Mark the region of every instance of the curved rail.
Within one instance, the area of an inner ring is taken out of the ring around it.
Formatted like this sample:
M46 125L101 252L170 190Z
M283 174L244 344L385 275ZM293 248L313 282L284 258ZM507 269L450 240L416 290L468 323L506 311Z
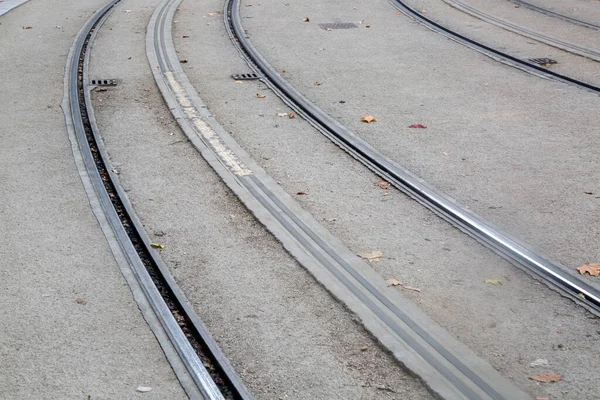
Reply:
M108 164L108 157L98 132L91 103L87 72L90 54L89 49L97 31L115 5L122 0L111 0L88 20L77 37L70 53L66 71L64 109L68 127L74 141L73 151L91 203L99 206L93 210L100 213L99 221L101 226L110 230L118 243L118 249L112 248L116 258L124 259L134 276L141 293L150 307L159 325L149 324L153 330L162 328L168 344L157 337L183 386L190 398L201 398L207 400L223 400L225 394L228 399L247 399L244 387L204 325L195 314L156 251L150 246L150 240L136 215L115 174ZM204 364L209 363L216 372L211 376ZM164 347L172 345L173 353ZM145 314L150 312L139 306ZM175 366L183 365L183 369ZM218 386L213 377L218 381Z
M405 168L396 163L328 115L307 99L285 80L254 47L247 37L239 16L239 0L228 0L227 22L234 44L238 46L243 56L254 70L264 76L264 82L288 105L331 140L381 177L461 230L504 257L572 299L598 314L600 310L600 291L530 249L515 239L496 229L480 217L470 212Z
M401 0L389 0L393 6L406 16L420 23L431 30L489 57L506 64L537 76L558 81L582 88L595 93L600 93L600 87L579 80L547 69L527 61L510 55L480 43L456 32L426 17L421 13L409 6Z
M325 229L313 216L308 213L244 151L234 139L209 112L183 70L173 44L171 27L175 11L181 0L164 0L151 19L147 31L147 55L157 84L171 112L192 144L232 191L254 215L283 245L288 252L325 288L357 315L360 321L395 358L421 378L440 397L450 400L478 399L513 400L530 399L527 395L509 382L490 366L423 314L421 310L398 292L389 287L384 279Z
M555 12L550 10L530 3L522 0L508 0L513 3L549 16L567 21L577 25L596 30L600 30L600 25L595 24L584 21Z
M497 26L501 28L538 41L559 49L597 61L600 61L600 51L583 47L578 45L561 40L532 30L507 21L482 11L470 5L458 0L442 0L447 4L459 10L483 21Z

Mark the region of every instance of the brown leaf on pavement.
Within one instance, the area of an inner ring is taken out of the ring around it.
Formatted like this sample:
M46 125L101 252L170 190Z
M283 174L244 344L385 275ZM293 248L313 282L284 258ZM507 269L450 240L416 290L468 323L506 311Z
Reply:
M27 30L32 29L32 26L24 26L23 29Z
M153 248L158 249L163 249L166 247L162 244L158 243L152 243L149 245Z
M583 274L587 273L592 276L599 276L600 274L600 264L586 264L577 268L578 272L583 275Z
M308 190L301 190L303 191L299 191L295 194L298 195L308 195Z
M310 22L310 19L307 17L303 19L303 22Z
M76 301L78 304L83 305L87 304L87 301L82 298L77 298Z
M291 112L293 113L289 113L288 117L290 118L288 119L292 119L295 118L296 114L295 116L295 113Z
M257 98L265 98L265 96L259 93L256 94Z
M421 289L420 289L405 285L403 283L396 279L390 279L386 281L391 285L389 286L399 286L403 288L404 289L419 292L421 292Z
M423 129L427 128L427 127L421 124L411 124L413 125L409 125L408 128L418 128Z
M552 372L547 372L532 376L529 377L529 378L538 382L546 383L557 382L562 380L564 378L560 375Z
M382 189L388 189L390 185L390 183L382 179L380 179L374 184L377 186Z
M187 59L182 59L184 60L180 60L180 63L184 64L189 62L188 61Z
M367 115L369 116L363 116L360 120L366 123L369 123L377 121L375 120L377 119L373 116Z
M370 262L375 262L380 261L380 260L383 255L384 254L380 251L373 251L375 252L367 253L359 253L358 256Z

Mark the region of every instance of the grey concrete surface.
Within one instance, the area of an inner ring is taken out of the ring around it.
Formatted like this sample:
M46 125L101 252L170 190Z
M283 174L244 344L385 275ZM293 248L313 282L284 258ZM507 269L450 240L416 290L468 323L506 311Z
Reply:
M398 279L422 292L404 291L433 318L533 396L557 398L597 398L595 385L584 372L597 367L598 322L595 317L538 283L393 190L384 191L373 185L378 179L301 120L276 115L290 111L259 82L235 83L229 75L249 70L230 43L222 24L222 2L216 1L202 5L185 0L175 20L175 38L186 72L214 115L288 192L308 191L308 195L297 196L305 208L326 223L328 228L356 252L383 251L383 259L371 265L384 277ZM481 181L464 193L453 177L461 173L473 174L473 163L457 172L453 162L464 162L451 146L476 155L479 148L490 148L501 153L479 155L476 162L489 161L485 170L506 178L517 173L503 163L498 171L492 162L517 147L516 143L506 150L499 146L506 122L534 131L523 107L527 90L561 96L570 109L586 106L590 116L595 96L534 77L496 63L398 16L388 3L355 1L343 4L312 1L299 3L246 1L242 12L248 32L259 49L290 81L322 107L401 162L422 173L439 162L443 163L426 177L438 184L448 178L454 194L493 194ZM359 29L328 32L317 27L318 22L363 20ZM560 383L539 385L527 377L550 370L565 376ZM500 213L499 221L521 209L494 202L490 205L506 208L484 210ZM484 123L489 134L480 133L472 142L466 129ZM424 130L406 129L408 124L442 120ZM549 359L549 367L535 369L528 364L539 358ZM379 121L368 125L360 122L361 115L374 114ZM503 286L484 284L485 279L501 279ZM500 201L512 200L513 191L494 199ZM583 125L588 138L593 138L593 126ZM580 247L593 252L593 239ZM537 102L537 113L549 104ZM483 93L468 89L474 82ZM533 211L519 211L518 219ZM508 116L517 116L523 119L511 122ZM520 137L515 133L508 138L514 142ZM510 90L523 87L515 97ZM501 90L496 95L486 85ZM462 138L453 131L459 125ZM490 71L499 76L490 78Z
M0 28L0 69L2 73L0 128L2 143L0 151L0 239L3 244L0 250L0 371L0 399L178 399L186 397L155 339L145 322L94 218L75 166L60 104L63 94L63 80L67 54L77 32L94 10L104 4L104 0L86 1L34 1L2 17ZM150 393L136 392L139 385L153 387Z
M0 16L25 3L30 0L3 0L0 4Z
M145 30L148 20L158 1L126 0L120 5L98 34L91 56L90 76L112 76L123 80L118 87L94 94L95 111L102 134L113 163L142 221L155 241L165 245L162 255L187 296L246 384L258 399L425 399L431 397L418 380L409 375L384 352L343 307L328 295L284 250L280 244L255 221L189 143L184 139L157 89L145 55Z

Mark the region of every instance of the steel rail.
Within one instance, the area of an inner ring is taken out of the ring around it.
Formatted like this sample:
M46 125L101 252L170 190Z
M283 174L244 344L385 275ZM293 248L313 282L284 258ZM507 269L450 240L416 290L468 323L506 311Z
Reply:
M529 273L539 278L551 287L597 314L600 314L600 291L529 248L514 238L504 233L453 200L408 170L386 156L313 104L284 79L253 46L242 25L239 13L239 0L228 0L225 11L226 17L226 24L233 41L252 69L264 76L263 81L288 105L331 140L381 177L461 230Z
M218 378L227 391L228 398L249 399L244 387L201 320L197 317L157 252L150 246L150 240L118 180L108 163L108 156L98 131L92 106L87 72L90 54L89 49L98 29L119 0L111 0L87 21L75 41L67 67L67 75L65 80L69 113L68 125L72 127L85 172L89 178L95 196L93 200L98 202L109 226L117 240L122 254L128 263L143 294L186 370L186 376L178 376L179 380L192 381L196 388L183 387L191 398L202 398L206 400L224 400L223 394L207 370L197 351L202 353L220 374ZM193 336L194 346L190 343L189 335ZM193 347L201 345L202 350Z
M579 87L598 94L600 93L600 87L550 70L533 63L527 61L510 55L476 41L458 33L430 19L400 0L389 0L393 6L397 8L401 13L435 32L440 34L469 48L498 61L524 71L543 78L555 80L564 83Z
M481 20L492 24L501 28L520 35L526 37L533 39L559 49L584 57L591 59L595 61L600 61L600 51L584 47L552 37L507 21L493 15L484 12L470 5L459 0L442 0L447 4L456 9Z
M508 0L511 2L518 5L541 13L552 17L560 19L588 28L596 30L600 30L600 25L595 24L584 21L562 14L553 11L533 4L522 0Z
M385 280L330 233L281 188L239 145L209 112L183 70L173 43L171 26L176 9L182 0L165 0L156 10L147 28L147 56L157 84L170 110L191 143L231 190L266 228L280 241L287 251L331 293L357 315L361 322L394 357L424 381L435 393L446 399L518 400L531 398L504 378L486 362L475 355L427 317L420 309L386 284Z

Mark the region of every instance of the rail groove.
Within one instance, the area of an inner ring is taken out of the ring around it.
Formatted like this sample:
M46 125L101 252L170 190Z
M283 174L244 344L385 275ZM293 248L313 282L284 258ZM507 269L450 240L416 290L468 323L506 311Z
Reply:
M408 170L387 157L309 101L283 78L254 47L246 35L239 14L239 0L228 0L226 11L226 23L233 41L252 69L264 76L263 81L288 105L331 140L381 177L456 227L488 247L506 259L596 314L600 314L600 291L529 248L514 238L497 229L481 218L457 203Z
M108 162L108 156L99 135L91 102L87 72L90 54L89 49L99 28L120 0L112 0L93 15L85 24L78 35L71 50L66 68L64 110L75 159L93 210L108 240L116 260L130 286L146 320L158 340L189 398L212 400L249 398L242 384L204 325L195 314L156 251L150 245L150 240Z
M422 311L398 292L387 286L385 280L332 235L280 187L239 145L208 111L183 70L173 45L171 27L175 11L181 0L165 0L156 10L147 29L147 55L158 86L175 118L192 144L227 185L254 215L282 244L330 293L348 306L360 319L363 325L403 364L421 378L432 391L446 399L524 399L529 397L506 380L496 371L427 317Z
M577 25L596 30L600 30L600 25L595 24L584 21L562 14L553 11L530 3L522 0L508 0L513 3L549 16L567 21Z
M467 47L493 59L539 77L554 80L581 88L600 95L600 87L550 70L522 59L515 57L478 42L454 31L428 18L418 11L409 6L401 0L389 0L392 5L398 9L401 13L426 27L431 30Z
M538 41L559 49L584 57L591 59L595 61L600 61L600 51L587 48L546 35L541 33L518 25L484 12L468 4L458 0L442 0L447 4L454 8L481 20L488 23L495 25L501 28Z

